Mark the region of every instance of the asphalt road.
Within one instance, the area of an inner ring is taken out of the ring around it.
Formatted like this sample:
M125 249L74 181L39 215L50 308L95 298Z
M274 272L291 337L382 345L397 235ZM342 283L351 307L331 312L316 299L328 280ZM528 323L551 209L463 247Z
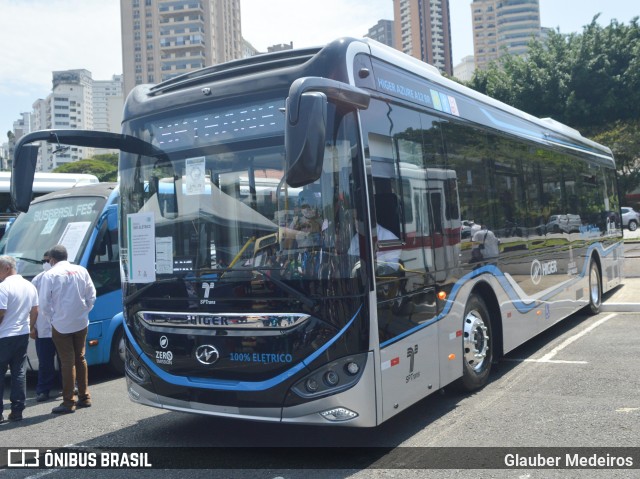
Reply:
M353 458L358 468L324 469L312 455L322 447L338 447L334 454L345 454L345 463L354 451L345 447L384 447L395 453L406 450L414 460L417 448L465 448L461 449L441 449L442 453L471 454L479 448L554 447L634 447L640 446L640 378L637 365L640 340L640 314L607 312L596 316L574 315L512 352L495 366L490 384L473 395L460 395L448 390L433 394L376 429L361 429L294 426L237 421L172 412L140 406L129 401L124 380L101 368L90 368L90 380L94 406L66 416L55 416L49 412L58 402L35 403L34 377L29 378L28 404L24 421L0 425L0 448L129 447L136 450L148 447L165 447L169 458L176 454L224 454L224 447L276 447L279 458L300 455L309 459L309 467L288 469L276 460L272 468L251 469L260 450L252 449L229 455L228 470L181 470L161 469L129 471L100 469L91 471L59 468L0 470L0 479L27 478L109 478L134 477L138 479L183 477L258 478L408 478L419 477L458 478L619 478L640 477L640 469L563 470L530 468L513 470L464 469L467 457L452 458L449 470L402 469L402 454L394 467L367 468L376 462ZM640 253L638 249L638 259L630 259L626 266L640 270ZM8 387L5 383L5 405L8 401Z
M36 403L31 379L28 405L23 422L0 425L0 447L60 447L67 446L96 447L182 447L186 451L198 447L274 447L295 453L295 447L358 446L407 447L559 447L620 446L637 447L640 436L640 378L637 371L640 313L604 313L593 317L577 314L511 353L497 365L489 385L475 394L466 396L447 391L430 396L378 428L362 429L290 426L235 421L159 410L133 404L126 397L124 379L113 377L101 369L91 369L91 378L94 407L61 417L50 414L50 409L58 402ZM208 471L191 470L188 477L259 477L268 478L373 477L430 477L429 472L399 469L299 470L275 470ZM631 477L628 470L583 471L553 470L505 470L481 472L440 470L433 477L509 477L525 478L546 477ZM0 471L0 478L37 477L86 477L86 471L66 469ZM185 475L174 470L135 471L137 478L165 478ZM123 471L96 470L91 472L92 477L131 477ZM250 450L246 463L239 462L235 468L251 464Z

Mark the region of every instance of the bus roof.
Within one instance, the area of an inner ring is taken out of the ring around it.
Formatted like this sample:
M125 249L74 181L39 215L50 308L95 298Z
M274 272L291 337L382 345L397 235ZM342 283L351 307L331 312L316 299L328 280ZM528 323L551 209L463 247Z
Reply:
M36 172L34 177L33 188L33 193L40 194L83 185L96 184L100 182L95 175L90 174L72 173L52 173ZM0 172L0 192L10 192L10 186L11 172Z
M106 198L110 196L113 190L117 188L118 184L114 182L104 182L102 183L86 184L78 187L68 188L54 192L35 198L31 204L34 204L53 199L81 196L100 196Z

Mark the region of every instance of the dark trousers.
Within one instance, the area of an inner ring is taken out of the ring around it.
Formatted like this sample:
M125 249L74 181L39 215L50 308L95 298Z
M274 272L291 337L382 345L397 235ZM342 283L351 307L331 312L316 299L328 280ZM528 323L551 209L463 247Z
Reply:
M52 390L59 381L60 374L55 369L55 363L56 349L52 338L37 338L35 341L36 351L39 365L38 368L38 379L36 389L36 394L44 393L47 394Z
M11 386L10 399L12 412L20 412L24 410L26 397L26 372L27 350L29 338L28 334L23 335L0 338L0 413L3 413L4 383L4 378L8 368L10 368L11 376Z
M59 356L61 364L62 383L63 393L63 405L67 407L71 407L75 408L75 400L74 389L77 380L79 400L91 399L88 388L88 370L85 358L86 339L88 331L88 327L74 333L62 334L52 327L52 338Z

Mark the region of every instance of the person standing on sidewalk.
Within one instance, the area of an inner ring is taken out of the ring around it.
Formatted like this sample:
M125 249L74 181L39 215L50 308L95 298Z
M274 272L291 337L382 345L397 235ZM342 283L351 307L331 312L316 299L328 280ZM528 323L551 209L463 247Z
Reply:
M50 396L50 392L59 380L59 374L55 369L55 363L56 349L52 339L51 319L43 314L40 308L37 321L35 325L31 327L30 337L35 340L36 351L38 359L38 378L36 387L37 401L40 402L48 400ZM49 254L45 252L42 259L43 271L37 275L32 279L32 283L40 293L42 289L41 282L44 274L51 268Z
M26 394L26 364L30 325L34 324L37 318L38 310L38 295L36 289L32 284L17 273L15 259L9 256L0 256L0 311L0 422L4 421L3 411L4 379L8 366L11 371L11 390L10 394L11 412L7 418L11 421L17 421L22 419L25 406Z
M89 321L88 315L96 300L96 289L85 267L69 263L67 249L62 245L56 245L49 250L49 256L52 267L42 278L41 287L41 310L45 316L51 318L52 338L61 361L63 402L51 411L55 414L65 414L75 412L76 407L91 407L91 398L88 386L88 370L85 358L86 341ZM77 380L78 402L75 401L74 388Z

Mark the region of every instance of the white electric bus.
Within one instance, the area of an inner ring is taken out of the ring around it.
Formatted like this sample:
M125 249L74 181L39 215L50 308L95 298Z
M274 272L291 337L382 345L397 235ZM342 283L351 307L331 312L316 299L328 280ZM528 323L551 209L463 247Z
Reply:
M442 77L435 68L373 41L343 38L324 47L273 53L210 67L154 85L139 86L127 97L122 134L68 131L31 132L17 146L14 167L28 169L40 141L120 149L120 237L128 396L136 403L178 411L275 422L375 427L429 394L451 384L470 391L486 385L493 361L582 307L596 314L603 294L621 282L623 253L615 165L611 150L552 120L535 118ZM572 214L582 222L578 228L550 230L545 226L558 214ZM321 225L316 232L296 231L286 215L303 215ZM13 190L17 208L29 207L20 194L26 182ZM291 205L290 187L311 199ZM277 179L277 187L256 188L260 178ZM462 221L475 221L468 234L461 234Z

